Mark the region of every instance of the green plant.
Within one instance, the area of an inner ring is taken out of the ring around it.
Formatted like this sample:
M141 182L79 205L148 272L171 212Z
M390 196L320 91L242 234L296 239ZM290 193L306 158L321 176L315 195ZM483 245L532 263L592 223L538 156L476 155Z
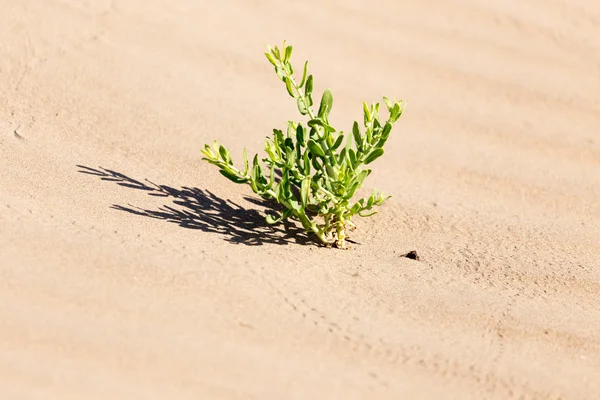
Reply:
M364 217L376 214L372 207L381 205L388 197L375 192L369 197L353 202L352 197L372 171L363 167L372 163L384 153L383 147L390 135L393 125L402 115L405 102L383 99L390 115L384 123L379 116L379 103L369 105L363 103L363 133L356 120L349 135L337 131L328 123L333 101L330 89L324 90L317 113L313 108L313 76L308 73L308 60L304 65L299 83L294 77L294 70L290 61L293 48L284 41L282 49L268 47L267 58L274 67L277 75L285 84L287 91L296 101L299 112L307 118L307 122L288 121L286 133L274 128L272 137L266 138L265 149L267 156L261 160L255 155L250 168L246 148L243 152L244 168L236 168L227 149L215 141L213 147L205 145L203 160L218 166L222 175L236 183L248 183L255 193L267 199L274 199L285 208L281 215L265 217L268 224L273 224L287 218L298 219L306 231L314 233L323 244L343 248L349 232L356 228L351 219L356 215Z

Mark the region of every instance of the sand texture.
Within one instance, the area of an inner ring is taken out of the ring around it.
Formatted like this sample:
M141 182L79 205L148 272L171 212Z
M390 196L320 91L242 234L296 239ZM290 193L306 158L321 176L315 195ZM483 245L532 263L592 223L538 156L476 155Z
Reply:
M600 399L600 3L596 0L443 0L362 2L355 0L292 1L240 0L201 1L127 0L0 0L0 398L14 399ZM247 187L229 182L201 158L200 149L215 138L229 147L238 163L245 145L251 154L262 152L264 137L300 115L263 54L266 44L279 44L285 39L295 47L293 59L298 68L309 58L317 96L328 86L335 95L331 123L346 132L362 114L361 101L379 101L384 94L409 101L362 193L376 187L393 196L373 218L357 219L356 242L347 251L318 247L294 225L265 226L263 216L269 207ZM401 257L410 250L418 251L420 262Z

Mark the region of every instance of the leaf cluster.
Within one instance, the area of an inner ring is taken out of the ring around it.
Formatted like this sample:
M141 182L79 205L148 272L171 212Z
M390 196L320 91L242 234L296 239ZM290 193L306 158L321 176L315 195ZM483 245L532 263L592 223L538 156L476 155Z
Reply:
M248 183L256 194L268 199L273 199L285 207L281 215L267 217L267 223L273 224L290 217L299 220L306 231L314 233L324 244L344 247L348 232L354 228L352 216L369 216L374 214L373 208L382 204L389 196L374 192L368 197L353 201L353 196L373 170L367 167L384 154L384 146L390 136L394 122L398 121L404 110L404 102L383 98L388 114L386 119L380 118L380 104L363 104L363 118L360 125L356 120L349 134L337 130L328 122L333 103L333 97L330 88L323 91L317 111L313 108L314 78L308 71L308 61L304 63L299 80L290 61L294 48L284 43L282 49L268 47L267 58L274 68L277 76L284 84L289 95L295 99L299 113L306 117L306 122L288 121L286 130L274 129L272 135L265 140L266 157L260 159L256 154L250 164L245 148L243 154L243 166L240 170L235 166L228 150L222 145L215 141L212 147L207 144L202 152L205 160L219 168L222 175L236 183Z

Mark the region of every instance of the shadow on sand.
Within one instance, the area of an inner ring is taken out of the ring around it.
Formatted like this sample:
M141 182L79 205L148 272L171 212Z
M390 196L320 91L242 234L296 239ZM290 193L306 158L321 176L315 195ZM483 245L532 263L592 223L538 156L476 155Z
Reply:
M223 199L209 191L191 187L182 187L178 189L164 185L159 185L149 181L141 182L118 172L100 167L97 169L77 164L80 173L98 176L101 180L114 182L118 185L129 188L147 192L149 196L162 197L171 200L171 204L166 204L155 209L145 209L130 205L112 205L111 208L137 215L165 221L175 223L184 228L201 230L205 232L222 234L228 242L253 246L257 246L265 244L307 244L311 241L302 230L291 221L285 221L281 224L274 226L267 225L263 216L257 209L245 209L232 201ZM243 199L268 210L272 210L275 205L261 199L246 197Z

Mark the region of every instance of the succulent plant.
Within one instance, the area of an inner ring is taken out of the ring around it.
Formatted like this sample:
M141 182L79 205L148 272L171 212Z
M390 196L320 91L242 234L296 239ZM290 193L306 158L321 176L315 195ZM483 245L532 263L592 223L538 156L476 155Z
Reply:
M290 61L293 49L284 42L282 49L268 47L267 58L274 68L279 79L284 82L288 94L296 100L298 111L308 120L304 122L288 121L286 131L274 128L273 135L267 138L265 144L266 157L261 159L255 154L250 165L245 148L243 154L243 168L237 169L227 148L215 141L212 147L207 144L202 152L206 161L219 167L220 173L233 182L250 185L253 192L267 199L272 199L283 205L284 211L279 215L266 217L266 223L275 224L289 217L298 220L306 231L315 235L324 245L345 248L349 232L356 229L352 219L356 215L366 217L376 213L373 208L382 204L389 197L374 191L369 197L354 201L353 196L373 170L365 168L384 154L384 146L390 135L393 125L403 113L405 102L382 98L389 114L384 122L379 115L380 103L371 104L363 103L363 123L354 122L350 134L339 132L328 123L333 104L333 97L330 89L324 90L317 112L313 107L313 76L308 73L308 61L304 63L302 74L299 80L295 79L294 69Z

